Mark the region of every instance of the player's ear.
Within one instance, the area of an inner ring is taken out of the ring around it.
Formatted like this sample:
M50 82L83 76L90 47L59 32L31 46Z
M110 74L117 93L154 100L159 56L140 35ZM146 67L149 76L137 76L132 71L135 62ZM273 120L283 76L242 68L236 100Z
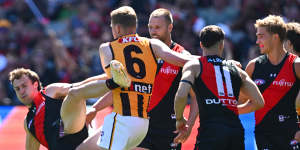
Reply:
M38 89L38 85L39 85L38 81L35 81L33 84L34 88L37 89Z
M120 34L121 30L121 27L118 23L116 26L116 33Z
M203 50L203 45L201 41L200 44L200 46Z
M280 38L278 34L273 34L272 37L277 40L280 40Z
M225 40L222 40L219 44L219 49L223 50L224 48L224 44Z
M171 33L173 28L173 24L169 24L168 27L168 32Z

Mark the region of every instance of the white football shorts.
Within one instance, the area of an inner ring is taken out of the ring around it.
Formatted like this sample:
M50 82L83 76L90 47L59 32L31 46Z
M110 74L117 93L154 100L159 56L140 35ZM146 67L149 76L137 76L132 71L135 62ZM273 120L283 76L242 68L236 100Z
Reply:
M147 133L149 124L149 120L144 118L129 116L123 116L118 114L114 112L112 112L104 118L104 122L99 140L97 141L97 145L103 149L114 150L129 150L139 145L145 137Z

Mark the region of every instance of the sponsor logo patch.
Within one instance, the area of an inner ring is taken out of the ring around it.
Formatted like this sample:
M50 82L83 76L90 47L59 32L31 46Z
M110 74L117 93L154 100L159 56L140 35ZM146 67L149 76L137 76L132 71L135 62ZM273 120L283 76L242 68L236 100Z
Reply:
M259 86L260 85L261 85L265 84L265 80L261 79L257 79L253 81L255 82L255 84Z

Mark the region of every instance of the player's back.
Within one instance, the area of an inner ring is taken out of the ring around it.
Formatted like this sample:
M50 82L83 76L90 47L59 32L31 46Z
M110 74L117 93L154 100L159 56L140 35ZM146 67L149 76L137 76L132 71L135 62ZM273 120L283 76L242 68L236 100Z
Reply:
M238 117L238 112L237 107L239 94L241 83L241 78L239 73L235 66L228 62L222 58L215 55L213 56L206 56L199 59L201 66L201 71L199 75L195 80L193 87L197 98L199 109L201 124L200 128L206 126L213 124L217 124L223 126L225 125L231 127L243 129L240 121Z
M132 82L130 88L118 88L113 90L113 103L114 107L113 111L121 115L126 116L132 116L146 118L148 117L146 112L152 91L154 81L157 69L157 65L155 56L151 48L151 45L149 39L141 37L136 34L129 35L123 36L109 43L113 58L111 59L120 61L125 67ZM109 67L106 67L106 72L110 78L111 77Z

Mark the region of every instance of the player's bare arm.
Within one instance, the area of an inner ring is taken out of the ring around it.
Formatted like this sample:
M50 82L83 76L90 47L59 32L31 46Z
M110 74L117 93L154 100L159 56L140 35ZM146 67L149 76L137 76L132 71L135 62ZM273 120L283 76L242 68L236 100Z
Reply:
M201 56L188 55L184 55L171 50L168 46L161 41L157 39L150 39L150 42L154 53L156 57L157 58L161 58L167 62L174 65L182 67L187 61L192 60L196 58L198 58Z
M241 98L239 101L238 110L239 110L239 114L249 113L257 110L263 107L264 107L264 100L261 93L256 85L247 74L246 72L240 69L239 70L242 81L242 85L240 90L241 95L243 95L248 98L246 99Z
M86 123L87 125L91 125L92 120L94 119L97 113L98 112L109 106L111 106L113 103L112 93L111 91L107 93L103 96L104 97L99 98L95 104L94 103L92 107L93 109L87 113Z
M250 61L247 65L245 69L246 72L250 78L251 78L255 68L255 65L256 59L254 59Z
M24 128L26 132L26 144L25 146L26 150L39 150L40 144L36 138L30 133L27 127L26 118L24 121Z
M92 106L97 112L102 110L108 106L111 106L113 104L112 93L111 91L107 93L102 97Z
M198 117L199 113L199 112L196 96L193 90L191 88L190 94L191 98L190 109L188 120L186 122L186 132L179 132L179 133L174 139L174 141L175 143L179 141L183 143L184 142L187 140L190 135L196 119Z
M184 66L182 72L183 72L180 84L179 83L179 87L175 97L174 106L176 116L176 120L180 120L183 119L183 113L185 106L187 102L187 96L189 92L191 89L191 84L193 84L197 73L198 75L200 71L199 62L198 60L192 60L194 61L190 61L185 65Z
M190 106L190 110L187 122L186 123L187 127L188 125L189 127L188 129L190 133L194 125L195 121L199 114L199 112L196 96L193 90L191 89L189 93L190 95L191 102ZM183 49L182 54L187 55L191 55L190 52L186 51L188 50L184 50Z
M177 136L174 140L175 143L180 143L185 141L188 137L186 132L188 132L188 126L186 126L186 121L183 116L183 112L185 107L187 103L187 96L191 89L192 84L193 84L196 77L200 72L200 66L199 61L196 59L186 63L183 68L183 72L180 84L174 100L174 109L176 117L176 132L179 132L179 136ZM199 109L191 109L191 111L193 111L192 115L196 115L192 117L195 117L196 119L197 113L193 112ZM193 103L194 106L197 103ZM193 124L194 122L196 120L193 120Z
M189 91L191 101L190 108L189 116L186 124L189 126L189 130L191 131L191 130L194 125L195 121L199 114L199 112L196 96L193 90L191 88L190 93ZM191 55L190 52L186 51L188 50L184 50L183 49L182 54L187 55Z
M104 43L100 45L99 49L99 53L102 66L105 71L105 67L109 65L111 60L112 60L113 56L112 57L112 53L109 46L109 42L105 43Z
M248 107L252 104L247 104L252 102L249 102L249 98L242 92L240 92L239 97L240 104L239 104L238 108L242 109L246 108L246 105L250 105ZM256 59L254 59L250 61L249 62L246 67L245 70L249 77L251 78L252 75L254 71L255 67L255 63Z
M189 116L187 121L187 125L188 125L191 130L194 125L195 121L199 114L199 110L197 101L196 96L193 90L191 88L190 93L190 98L191 100L190 105L190 109Z
M240 62L238 61L232 60L228 60L228 62L240 68L242 68L242 66Z

